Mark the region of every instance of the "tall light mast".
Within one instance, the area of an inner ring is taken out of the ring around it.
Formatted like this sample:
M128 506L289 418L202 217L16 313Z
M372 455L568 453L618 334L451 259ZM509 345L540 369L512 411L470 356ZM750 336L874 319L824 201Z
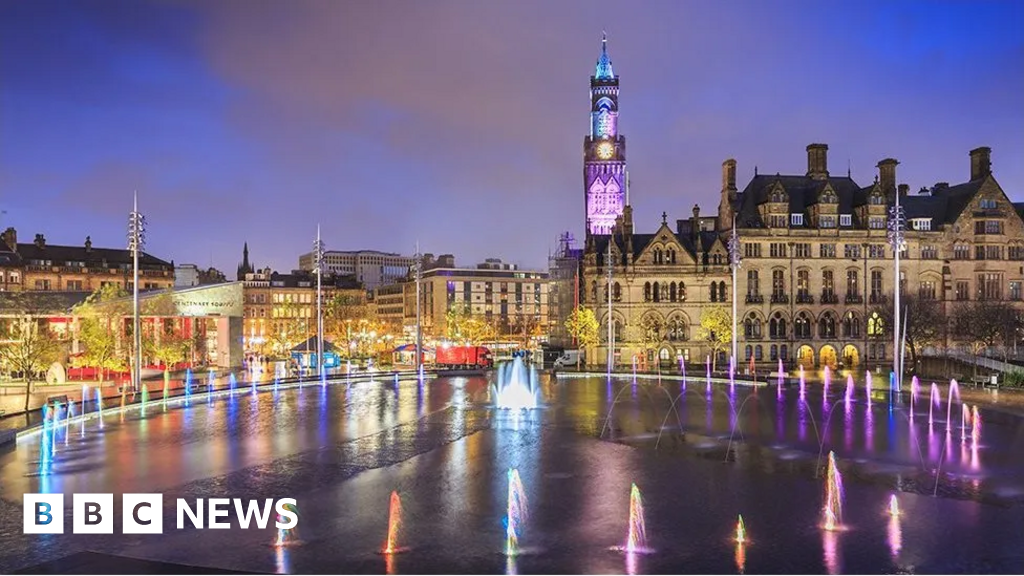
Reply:
M324 265L324 261L325 245L321 239L320 226L318 223L317 228L317 235L313 247L315 272L317 279L317 346L316 350L317 356L317 369L321 376L324 374L323 353L323 326L322 303L322 276Z
M734 370L738 363L738 357L737 310L738 306L737 275L741 264L740 247L736 225L736 220L734 216L733 220L732 231L728 246L732 276L732 357Z
M422 341L421 318L421 291L422 269L422 256L420 252L419 242L417 240L416 247L416 265L415 272L416 294L416 369L418 373L422 366L423 362L422 357Z
M608 312L607 320L608 324L608 339L607 337L608 346L607 367L608 375L610 378L613 367L614 357L614 332L613 328L614 324L612 314L612 298L613 294L612 285L613 272L612 255L612 244L614 236L609 235L608 252L606 260L607 272L607 290Z
M902 389L902 361L900 335L900 312L901 290L900 265L900 253L905 245L905 215L903 207L899 204L899 190L896 191L894 204L890 209L890 214L888 222L888 240L894 252L895 285L894 290L893 327L894 339L893 362L893 371L895 375L895 382L898 389Z
M144 216L138 211L137 192L133 196L133 211L129 214L128 233L128 248L132 251L133 257L133 334L134 348L132 377L133 389L138 390L141 384L141 337L139 299L139 253L144 248L145 240L145 229L146 221Z

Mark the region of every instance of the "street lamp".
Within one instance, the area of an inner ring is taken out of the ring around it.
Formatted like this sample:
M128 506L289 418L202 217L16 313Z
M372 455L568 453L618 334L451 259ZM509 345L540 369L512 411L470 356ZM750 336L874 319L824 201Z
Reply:
M135 350L133 361L134 367L132 377L134 389L138 389L141 382L141 339L139 301L139 253L144 248L146 219L138 210L137 191L133 196L133 211L129 214L128 231L128 249L132 251L133 257L133 337Z
M317 228L317 236L313 248L313 253L315 272L317 280L317 360L318 372L323 373L323 332L322 299L321 280L323 269L323 264L325 247L320 235L320 227L318 223Z
M731 236L728 243L728 248L730 259L730 264L732 275L732 361L733 370L738 360L737 341L737 300L738 296L737 283L737 278L738 270L741 264L740 247L736 226L736 220L734 216Z
M894 251L894 257L895 279L893 316L894 320L894 336L893 367L897 388L902 390L902 357L900 343L900 301L901 289L900 266L900 253L905 247L905 215L903 207L899 203L899 192L896 192L894 205L890 208L887 229L887 238Z

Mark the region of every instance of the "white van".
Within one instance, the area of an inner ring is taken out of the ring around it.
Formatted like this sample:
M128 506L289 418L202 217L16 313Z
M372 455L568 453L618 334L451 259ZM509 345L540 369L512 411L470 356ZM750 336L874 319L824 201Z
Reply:
M578 360L580 360L580 350L565 350L561 356L554 361L554 368L558 369L559 368L576 367Z

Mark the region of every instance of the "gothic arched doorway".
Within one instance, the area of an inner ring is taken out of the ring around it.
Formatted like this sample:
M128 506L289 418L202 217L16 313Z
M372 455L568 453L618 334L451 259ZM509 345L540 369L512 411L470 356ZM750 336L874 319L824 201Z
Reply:
M830 345L823 345L819 353L820 367L828 366L834 370L837 366L838 362L838 357L836 349Z
M859 353L857 349L854 345L848 344L843 348L842 357L843 364L845 369L854 369L859 363Z
M808 345L803 345L798 350L796 360L797 365L802 367L806 370L813 369L814 365L815 353L812 347Z

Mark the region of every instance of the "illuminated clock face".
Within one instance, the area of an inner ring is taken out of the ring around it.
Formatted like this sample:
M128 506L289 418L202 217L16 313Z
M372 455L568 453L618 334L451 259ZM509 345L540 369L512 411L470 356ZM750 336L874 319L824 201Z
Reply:
M597 154L599 158L607 160L611 158L614 152L614 145L610 142L603 142L598 145L597 150Z

